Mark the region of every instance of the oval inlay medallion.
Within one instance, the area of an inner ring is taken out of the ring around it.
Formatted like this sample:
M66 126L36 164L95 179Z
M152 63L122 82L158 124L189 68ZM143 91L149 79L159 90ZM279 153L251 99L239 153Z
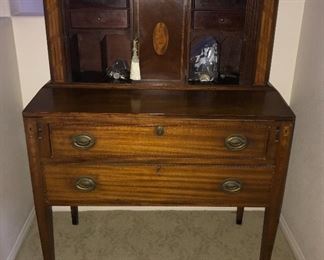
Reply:
M156 24L156 25L153 32L153 43L154 49L157 55L164 55L166 52L168 48L169 40L169 34L167 26L164 23L160 22Z

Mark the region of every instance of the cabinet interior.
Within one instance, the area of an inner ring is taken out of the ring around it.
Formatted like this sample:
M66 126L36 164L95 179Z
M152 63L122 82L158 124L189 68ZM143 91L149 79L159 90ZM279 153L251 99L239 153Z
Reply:
M131 66L133 39L139 39L139 56L142 82L162 81L201 85L205 84L220 85L228 84L233 85L252 84L254 75L254 69L257 52L256 43L256 32L251 34L251 26L258 26L250 22L259 18L257 12L252 12L251 7L255 1L243 0L170 0L166 1L152 0L63 0L61 5L67 74L70 82L91 82L95 83L106 82L124 83L126 81L112 80L107 77L107 70L118 60L125 61L129 70ZM164 32L157 36L157 42L162 39L162 45L167 40L165 53L157 55L154 43L154 32L157 25L162 23L164 27ZM200 65L201 61L211 64L206 58L204 50L211 50L212 42L217 48L217 53L214 48L213 66ZM205 69L212 70L213 80L201 80L205 75Z

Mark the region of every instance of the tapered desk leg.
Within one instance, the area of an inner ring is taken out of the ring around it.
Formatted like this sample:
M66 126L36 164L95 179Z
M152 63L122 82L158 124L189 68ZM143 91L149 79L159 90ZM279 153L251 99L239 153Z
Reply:
M50 206L46 206L42 208L36 206L36 212L39 231L42 249L43 255L44 260L55 260L54 238L53 231L53 226L52 209Z
M55 260L54 240L53 231L53 223L52 210L51 206L46 204L46 200L44 196L45 192L43 191L45 190L43 182L42 171L40 165L40 156L39 145L42 139L39 135L39 129L35 120L31 119L24 119L25 126L25 130L28 147L28 153L30 170L32 182L35 207L40 237L43 255L44 260Z
M241 225L243 220L244 211L244 207L237 207L236 222L236 224Z
M72 223L73 225L77 225L79 224L79 220L78 207L76 206L71 206L71 213Z
M270 208L266 208L265 213L263 231L261 247L260 260L270 260L271 258L272 253L278 227L280 215L280 211L274 208L274 209Z
M291 142L292 138L293 124L289 123L282 123L280 130L280 135L279 142L277 146L276 166L276 170L273 179L274 184L271 193L272 193L271 200L268 207L266 207L264 221L262 240L261 247L260 260L271 260L271 257L276 235L279 222L280 218L280 214L281 210L285 184L288 165Z

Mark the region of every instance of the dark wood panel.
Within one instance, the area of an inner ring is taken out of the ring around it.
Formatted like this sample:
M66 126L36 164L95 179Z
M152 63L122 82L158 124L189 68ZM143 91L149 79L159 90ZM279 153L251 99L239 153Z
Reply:
M71 24L72 28L112 28L123 29L128 28L129 24L128 17L128 10L116 10L84 9L77 9L75 10L73 9L70 11L71 15Z
M131 60L131 42L130 35L128 34L108 34L110 35L106 35L103 41L104 49L103 57L105 57L105 68L112 66L112 64L118 60L125 60L130 68Z
M184 32L185 12L184 7L185 1L181 0L166 1L154 0L141 0L139 3L139 18L140 60L142 79L146 80L150 79L158 80L179 80L183 79L183 70L184 66L183 62L185 50L184 49ZM164 23L168 29L169 35L169 42L168 47L164 55L157 55L154 49L153 42L153 33L154 29L158 23Z
M258 118L265 119L277 118L285 119L294 117L293 113L276 90L272 88L260 90L248 88L244 90L226 90L212 91L196 90L192 91L178 90L150 90L146 89L139 90L129 89L104 89L74 88L66 88L44 87L33 99L24 111L24 116L37 116L42 115L68 113L72 115L79 115L83 113L90 113L90 119L92 113L117 114L147 115L159 117L164 116L177 116L195 118L237 118L254 119Z
M255 74L257 66L257 51L258 45L257 41L259 33L261 17L260 12L262 5L264 0L247 0L245 20L244 38L242 51L241 64L240 69L241 67L240 76L240 84L248 84L252 85L254 82Z
M97 32L87 32L85 33L78 33L76 37L77 37L77 48L79 60L79 70L81 73L84 72L101 72L102 70L101 47L101 35L96 33Z
M254 84L264 84L268 82L269 78L271 63L272 52L274 40L274 34L276 23L278 6L279 0L263 0L264 3L262 7L262 16L261 21L260 32L258 40L258 49L256 69L255 80Z
M49 56L51 79L54 82L67 82L68 77L67 70L67 61L65 55L66 46L64 44L63 24L63 20L61 10L61 1L57 0L44 0L44 11L46 25L47 37L47 41Z
M44 172L47 198L50 204L61 205L77 203L79 205L93 204L98 205L102 204L109 205L194 205L207 206L225 205L230 206L234 205L259 206L267 205L271 192L271 182L273 175L273 170L266 168L244 168L240 169L232 168L222 168L198 166L187 166L183 167L177 166L130 166L120 165L116 166L100 165L86 165L78 164L56 165L50 164L44 166ZM79 191L75 186L76 181L83 176L91 177L96 183L96 188L90 192ZM239 180L242 184L242 190L236 193L230 193L222 190L222 184L229 179Z
M69 125L51 125L51 145L53 153L53 158L71 158L88 159L92 158L134 160L169 160L180 161L186 158L192 161L202 161L207 158L208 162L227 159L240 161L241 164L252 163L251 160L270 163L273 159L269 147L274 145L275 139L270 140L270 132L271 128L267 125L251 123L220 122L216 123L212 122L205 122L202 124L183 121L178 121L176 125L166 122L161 123L161 125L117 125L105 126L101 125L93 126L76 124L76 122L69 122ZM238 151L232 151L227 148L225 144L226 138L233 135L241 135L247 138L247 147ZM82 134L87 134L95 140L95 145L87 150L79 149L72 145L72 137ZM158 127L162 127L164 132L160 137L156 132Z

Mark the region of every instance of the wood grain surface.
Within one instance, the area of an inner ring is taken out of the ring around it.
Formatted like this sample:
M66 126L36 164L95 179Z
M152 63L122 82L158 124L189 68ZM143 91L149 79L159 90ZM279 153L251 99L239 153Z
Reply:
M102 204L107 205L198 205L219 206L221 205L232 206L242 205L247 206L264 206L268 204L269 199L271 192L271 182L273 174L273 168L230 168L198 166L188 166L141 165L139 166L119 164L114 166L110 165L68 164L48 164L44 166L44 173L47 198L50 204L57 205L68 205L72 204L83 205L98 205ZM95 190L88 192L84 192L75 188L75 183L77 179L84 176L92 178L97 184ZM239 180L242 184L242 191L235 193L224 192L221 187L223 182L229 179Z
M52 158L57 159L62 159L66 158L120 160L135 161L137 160L142 161L148 160L181 162L179 161L196 162L218 162L224 160L229 160L238 164L257 163L255 162L272 164L274 156L272 148L275 141L273 137L271 139L270 131L275 129L266 124L247 123L243 124L238 122L219 122L205 121L204 123L183 121L165 121L162 125L155 124L129 125L82 125L81 122L69 122L69 124L57 124L50 125L50 135L52 154ZM247 147L240 151L231 151L225 145L225 140L228 136L240 134L246 137L248 141ZM77 148L72 145L72 137L81 134L90 135L96 142L94 146L86 150ZM157 127L163 127L164 133L162 136L157 135L156 130ZM106 124L110 124L108 119Z

